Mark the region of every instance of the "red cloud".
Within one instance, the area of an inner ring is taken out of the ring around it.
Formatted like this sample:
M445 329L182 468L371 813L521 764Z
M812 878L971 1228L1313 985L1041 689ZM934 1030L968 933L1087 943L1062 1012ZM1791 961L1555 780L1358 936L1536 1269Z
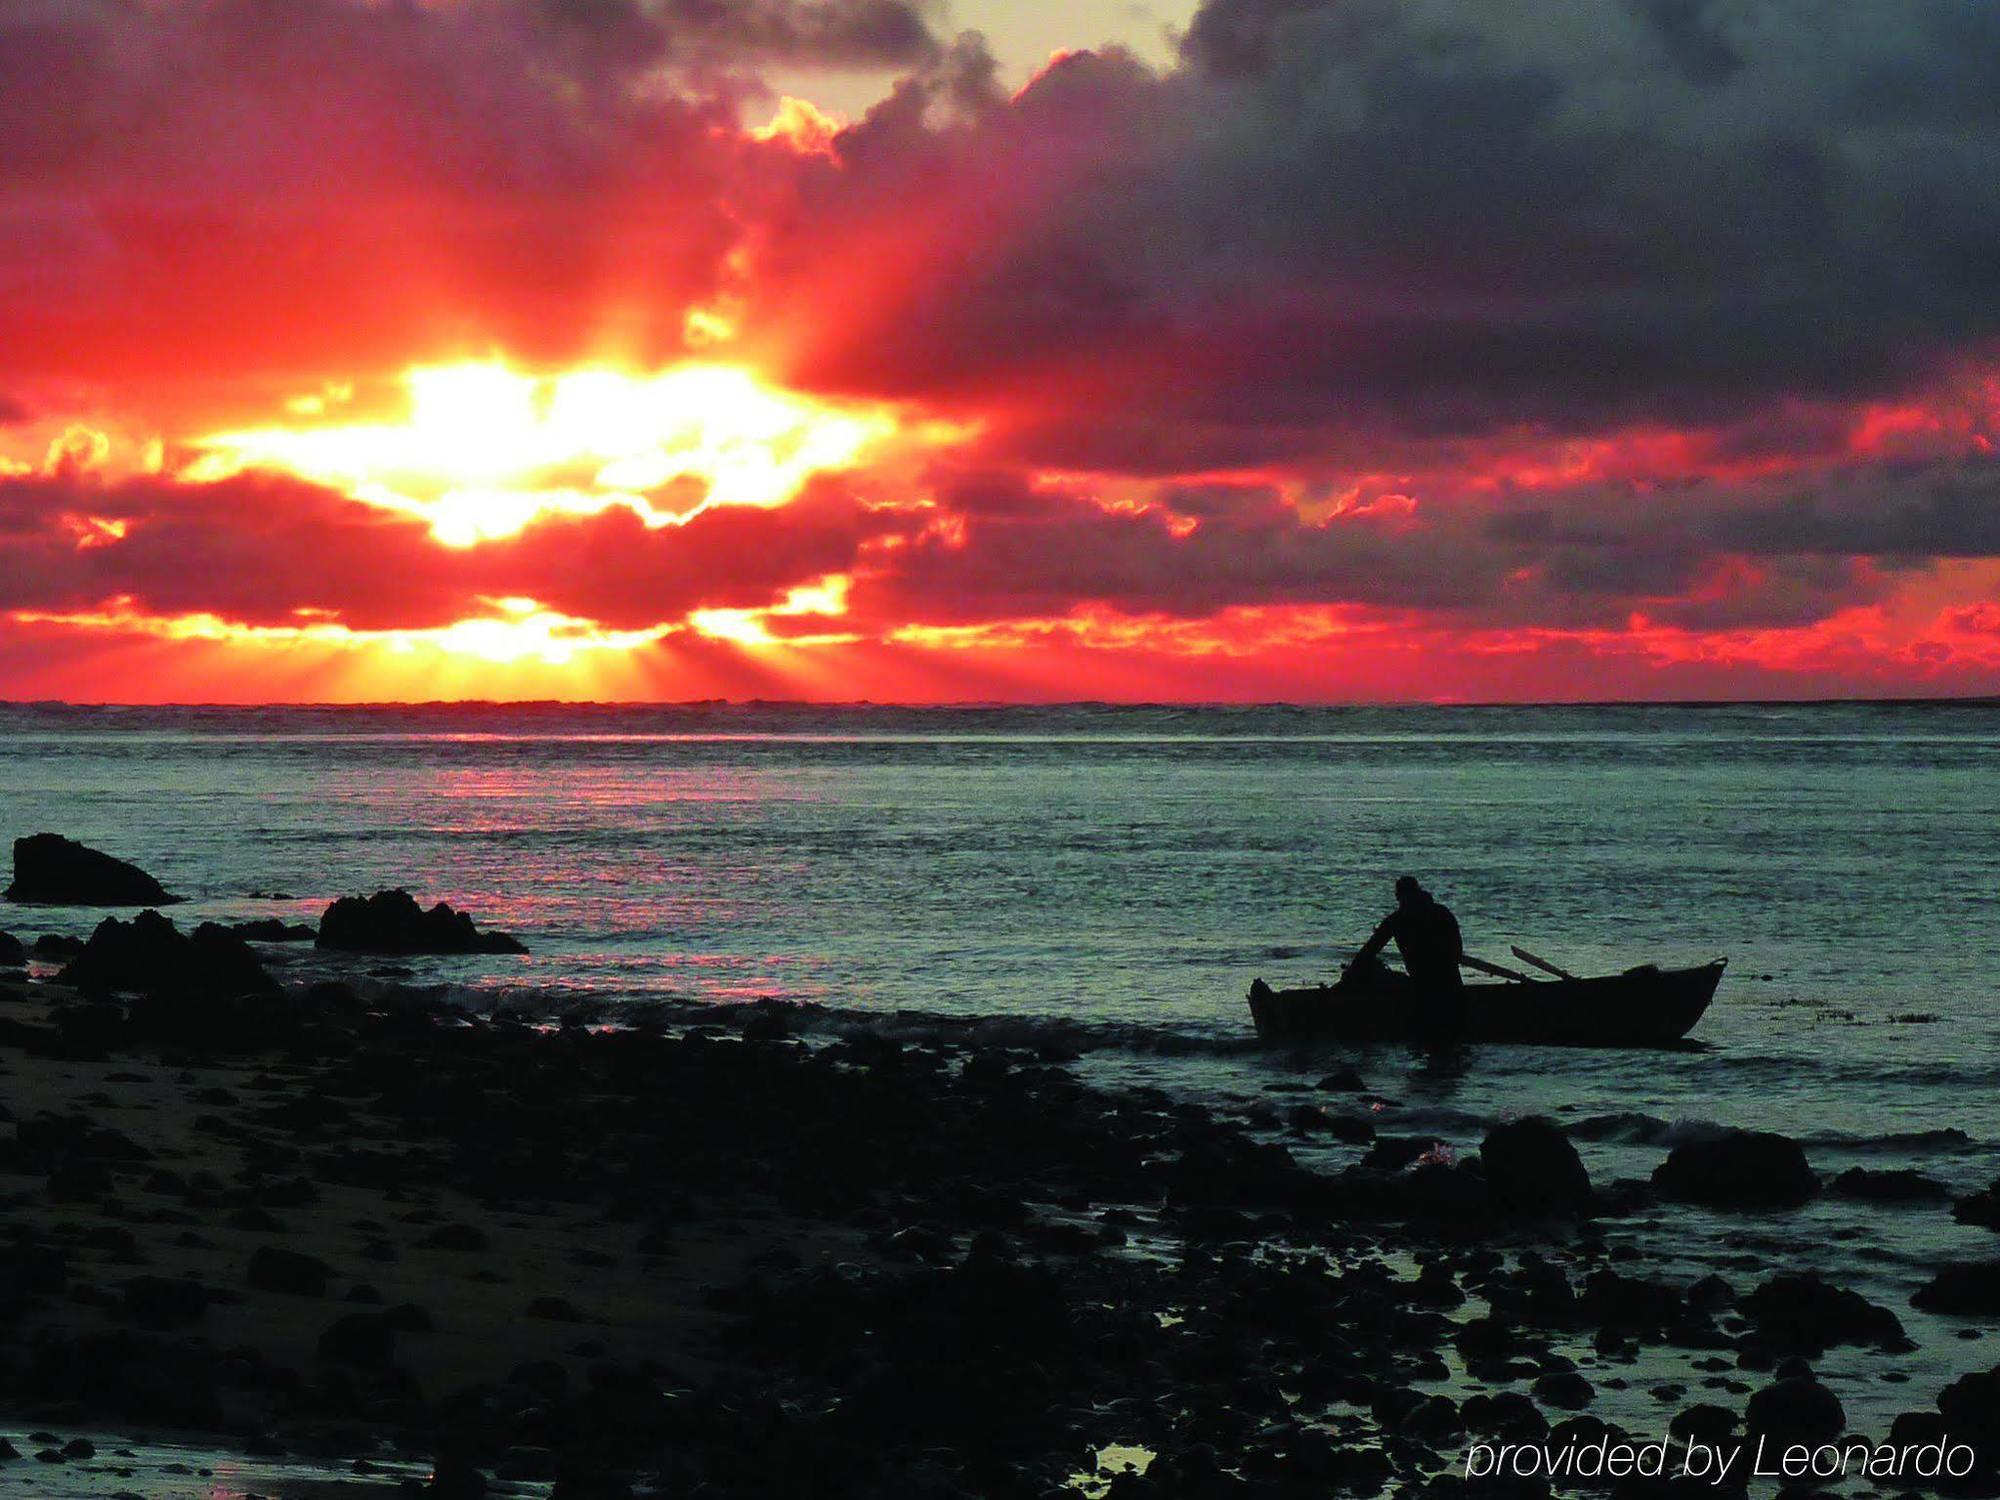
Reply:
M1544 28L1471 0L1416 7L1323 0L1206 0L1166 71L1116 51L1067 53L1011 95L976 39L943 42L905 0L758 0L742 5L536 0L427 4L88 1L12 8L0 29L0 613L0 689L67 636L32 617L120 609L265 627L332 619L358 631L433 630L519 598L610 630L650 632L708 610L761 612L735 643L663 637L644 681L779 687L801 674L956 697L926 640L983 689L1047 697L1180 686L1203 697L1384 690L1498 694L1583 685L1970 682L1986 671L2000 537L2000 307L1991 273L2000 225L1989 102L2000 86L2000 20L1949 0L1867 10L1837 37L1741 25L1719 6L1605 6ZM513 538L448 550L414 520L275 474L202 485L39 463L72 412L175 444L331 381L372 381L435 357L496 351L533 366L609 357L649 368L683 356L695 308L702 335L800 389L897 398L908 421L957 424L929 473L908 458L819 480L783 509L717 508L654 530L625 510L543 518ZM761 68L893 68L904 75L876 110L809 151L740 128ZM1379 671L1354 675L1318 659L1360 632ZM846 612L790 594L838 574Z

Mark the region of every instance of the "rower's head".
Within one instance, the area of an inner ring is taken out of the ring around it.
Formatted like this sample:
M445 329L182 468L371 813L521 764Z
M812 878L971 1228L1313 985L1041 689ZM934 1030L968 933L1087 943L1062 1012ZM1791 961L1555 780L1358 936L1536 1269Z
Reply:
M1407 907L1418 905L1428 894L1415 877L1405 874L1396 880L1394 889L1398 906Z

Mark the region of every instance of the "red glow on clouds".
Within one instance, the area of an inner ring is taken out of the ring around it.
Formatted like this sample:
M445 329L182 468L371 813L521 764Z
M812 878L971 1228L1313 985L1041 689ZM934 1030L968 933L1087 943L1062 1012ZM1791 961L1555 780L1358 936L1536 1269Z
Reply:
M673 8L311 2L280 26L249 0L170 1L0 16L0 580L0 695L131 700L768 696L883 700L1553 698L2000 692L2000 326L1970 258L1938 248L1987 235L1985 174L1956 186L1955 122L1929 116L1869 193L1923 183L1895 212L1840 218L1843 133L1873 131L1841 56L1786 57L1784 36L1731 39L1792 79L1827 154L1802 168L1796 120L1734 95L1729 70L1679 70L1637 8L1605 7L1585 48L1447 6L1326 19L1323 6L1206 0L1173 67L1154 69L1115 49L1062 51L1023 88L1004 87L976 38L935 35L930 11L894 1ZM880 73L884 99L853 122L755 81L818 66ZM1927 77L1951 55L1948 5L1912 0L1892 56ZM1605 137L1646 142L1651 180L1598 153ZM1846 266L1899 265L1898 284L1842 280Z

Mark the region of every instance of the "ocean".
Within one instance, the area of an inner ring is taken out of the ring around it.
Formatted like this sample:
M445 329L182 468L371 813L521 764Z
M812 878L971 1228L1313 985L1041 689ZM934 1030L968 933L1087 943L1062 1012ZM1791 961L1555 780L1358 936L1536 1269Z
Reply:
M465 1005L606 1018L649 1004L685 1021L768 997L808 1004L807 1034L961 1035L1078 1050L1082 1075L1244 1111L1350 1062L1374 1091L1377 1128L1470 1151L1493 1120L1539 1112L1569 1126L1595 1179L1647 1175L1675 1141L1725 1124L1780 1131L1800 1140L1817 1168L1913 1166L1963 1192L1990 1182L2000 1161L2000 1016L1991 971L2000 947L2000 703L1334 708L439 705L353 708L0 708L0 836L55 830L134 860L190 899L175 919L315 918L332 897L399 885L524 938L530 958L412 960L409 982L445 985ZM1719 995L1687 1051L1597 1052L1487 1046L1446 1064L1402 1048L1275 1051L1253 1045L1243 996L1250 982L1329 978L1390 904L1393 877L1413 872L1457 912L1470 952L1508 964L1517 942L1579 973L1730 959ZM1614 1228L1690 1275L1717 1269L1746 1291L1776 1267L1810 1265L1894 1308L1921 1347L1908 1357L1838 1350L1822 1365L1863 1433L1931 1397L1945 1370L1991 1366L1977 1342L1907 1304L1940 1260L1993 1253L1992 1234L1951 1222L1948 1204L1880 1207L1829 1197L1799 1213L1743 1217L1666 1207ZM284 977L379 980L380 963L274 947ZM16 934L88 931L93 913L26 908L0 914ZM1338 1166L1358 1149L1291 1140L1302 1156ZM1593 1408L1643 1425L1648 1401L1635 1376L1628 1410Z

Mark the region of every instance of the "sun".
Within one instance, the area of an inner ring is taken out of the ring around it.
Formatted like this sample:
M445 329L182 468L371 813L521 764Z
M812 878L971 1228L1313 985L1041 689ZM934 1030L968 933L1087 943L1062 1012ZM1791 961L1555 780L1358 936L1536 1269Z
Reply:
M253 467L274 467L341 490L363 502L423 517L440 543L460 547L514 535L551 513L589 514L624 505L651 527L679 524L712 505L781 506L815 474L851 466L899 427L895 410L882 405L838 404L776 388L742 366L691 362L648 374L601 366L537 374L497 360L417 367L400 377L400 410L372 421L339 420L337 412L353 400L353 387L341 386L289 403L292 422L215 433L198 440L189 479L215 479Z

